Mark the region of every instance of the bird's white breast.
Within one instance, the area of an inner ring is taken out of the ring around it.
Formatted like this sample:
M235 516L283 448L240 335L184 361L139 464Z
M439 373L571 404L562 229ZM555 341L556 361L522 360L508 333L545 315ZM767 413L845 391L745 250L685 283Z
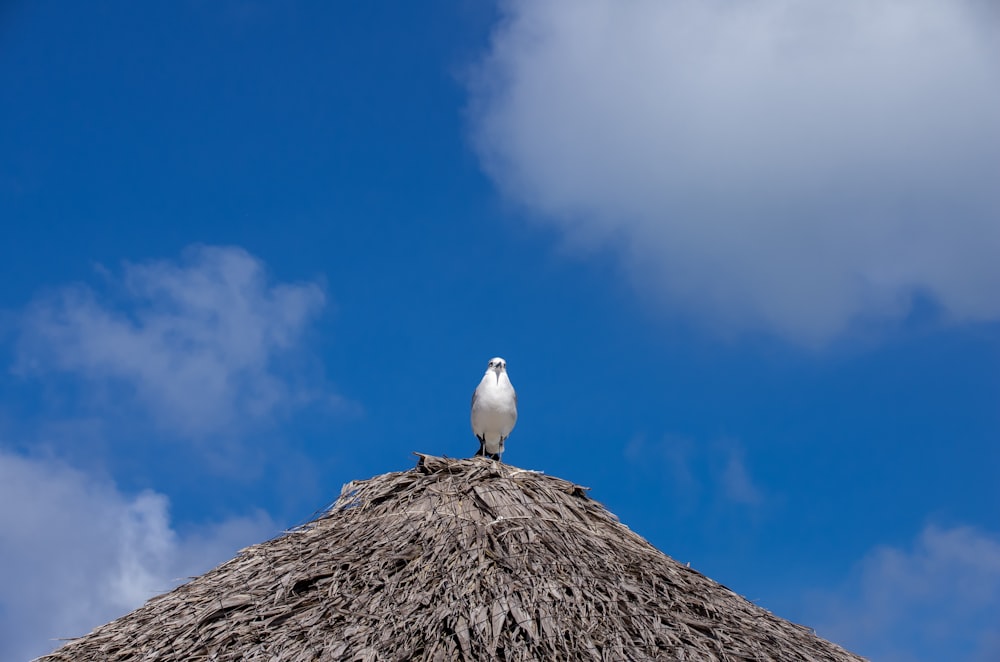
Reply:
M500 440L508 437L516 422L517 416L515 391L505 372L498 376L491 370L485 375L477 388L472 406L471 419L472 427L475 434L485 438L486 453L500 453Z

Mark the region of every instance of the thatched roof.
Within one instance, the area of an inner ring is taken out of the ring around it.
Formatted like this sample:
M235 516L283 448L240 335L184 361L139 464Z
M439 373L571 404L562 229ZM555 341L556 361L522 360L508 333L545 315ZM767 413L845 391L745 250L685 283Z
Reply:
M317 519L278 538L242 550L236 558L40 659L55 661L340 660L718 660L857 661L862 659L814 635L810 629L785 621L661 553L570 482L481 458L457 460L423 456L416 469L348 483L336 503Z

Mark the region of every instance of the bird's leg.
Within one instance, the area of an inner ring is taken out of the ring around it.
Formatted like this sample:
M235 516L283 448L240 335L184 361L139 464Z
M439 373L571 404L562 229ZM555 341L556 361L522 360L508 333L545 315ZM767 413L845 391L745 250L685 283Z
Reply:
M474 456L486 456L485 447L485 438L476 436L479 441L480 445L479 449Z

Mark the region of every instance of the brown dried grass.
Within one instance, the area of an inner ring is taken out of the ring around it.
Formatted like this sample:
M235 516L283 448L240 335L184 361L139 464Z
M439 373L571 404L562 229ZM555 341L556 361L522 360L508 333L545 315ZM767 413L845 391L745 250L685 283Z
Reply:
M317 519L276 539L244 549L234 559L40 659L46 661L166 661L463 660L527 661L578 660L859 661L858 657L798 626L775 616L655 549L572 483L482 458L455 460L421 455L417 468L349 483L333 506Z

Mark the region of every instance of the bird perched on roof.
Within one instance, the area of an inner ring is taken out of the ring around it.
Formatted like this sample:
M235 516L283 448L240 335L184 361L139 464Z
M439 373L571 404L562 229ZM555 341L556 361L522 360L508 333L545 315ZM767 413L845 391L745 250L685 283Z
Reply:
M506 371L506 363L503 358L497 357L490 360L486 372L472 396L471 411L471 423L473 432L479 440L480 446L476 456L487 456L495 460L500 460L504 449L504 443L515 425L517 418L517 397Z

